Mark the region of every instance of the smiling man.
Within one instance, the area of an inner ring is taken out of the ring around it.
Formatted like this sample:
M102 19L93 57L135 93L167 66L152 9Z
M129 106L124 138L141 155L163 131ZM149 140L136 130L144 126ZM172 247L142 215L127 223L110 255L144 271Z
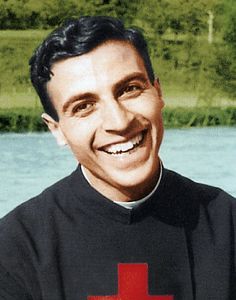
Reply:
M59 144L68 144L76 157L83 167L84 172L92 186L111 200L125 201L136 200L144 196L153 189L157 181L160 163L157 155L163 135L161 112L163 105L158 82L151 83L143 62L137 51L129 42L113 40L105 42L86 54L57 62L51 69L53 75L47 86L49 96L58 114L59 122L55 121L50 115L44 113L43 117L52 132L56 137Z
M64 300L149 300L199 300L208 299L221 300L236 299L235 286L235 218L236 202L232 197L219 189L194 182L163 167L158 154L163 135L163 128L161 111L164 106L159 82L154 76L145 41L141 33L134 29L125 29L121 21L108 17L83 17L78 20L70 21L50 34L31 58L31 80L39 95L45 110L42 117L59 144L69 146L79 163L77 169L70 175L47 189L41 194L21 205L0 221L0 299L11 300L21 299Z

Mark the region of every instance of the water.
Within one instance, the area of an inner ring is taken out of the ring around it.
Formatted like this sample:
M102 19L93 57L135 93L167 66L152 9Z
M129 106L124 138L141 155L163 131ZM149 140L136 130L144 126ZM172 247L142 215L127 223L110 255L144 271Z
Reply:
M52 136L48 133L35 133L31 134L0 134L0 217L4 215L16 206L26 200L39 193L45 188L61 178L67 175L75 169L77 163L71 154L68 148L61 148L57 146ZM236 128L213 127L213 128L173 129L165 130L165 135L161 150L161 157L165 166L193 179L194 180L221 187L236 197Z

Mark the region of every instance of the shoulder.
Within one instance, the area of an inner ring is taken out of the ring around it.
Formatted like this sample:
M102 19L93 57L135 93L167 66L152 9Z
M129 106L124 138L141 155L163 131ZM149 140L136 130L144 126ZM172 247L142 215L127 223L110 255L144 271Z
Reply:
M0 220L0 262L1 268L5 268L8 272L16 274L15 276L22 276L22 270L27 270L26 273L32 271L31 266L35 265L35 263L47 255L47 253L56 241L57 239L57 231L60 226L64 227L66 211L63 208L66 202L73 198L73 194L70 191L70 175L51 186L42 192L42 193L20 205L13 210ZM24 268L22 269L22 264L24 264ZM2 271L0 270L0 276Z
M171 222L177 224L182 224L184 223L191 226L195 226L201 218L201 216L205 216L210 220L218 223L223 220L229 223L236 217L236 199L221 189L220 188L196 182L173 171L165 169L164 172L162 186L163 196L161 201L164 213Z
M165 184L170 190L174 190L176 196L183 198L185 196L190 197L194 200L199 201L203 205L207 205L211 202L215 200L216 201L221 200L219 201L224 201L230 204L235 204L235 198L226 192L221 189L221 188L209 185L199 182L197 182L175 172L170 170L166 169L164 174L165 180Z
M69 175L46 189L40 194L19 205L19 206L14 209L0 220L0 243L4 239L15 238L19 239L28 232L42 234L45 228L49 226L50 222L60 210L61 205L66 202L67 199L73 198L70 188L70 179L72 175Z

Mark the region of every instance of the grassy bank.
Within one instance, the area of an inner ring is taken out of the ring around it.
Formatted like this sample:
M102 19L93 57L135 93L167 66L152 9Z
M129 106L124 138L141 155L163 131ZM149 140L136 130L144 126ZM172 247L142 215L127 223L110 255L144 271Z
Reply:
M215 126L236 126L236 107L232 107L222 108L218 107L212 108L206 108L202 107L198 108L183 108L179 107L177 108L165 108L163 113L164 123L166 128L198 127ZM45 131L47 130L40 117L42 110L39 108L34 109L26 108L13 109L15 110L3 109L0 110L0 132L22 132Z
M193 106L201 104L215 106L231 106L235 105L235 99L231 99L225 92L225 94L216 86L212 86L212 80L210 80L214 72L210 67L212 64L212 57L213 49L206 43L205 39L189 41L185 40L180 43L176 43L172 40L170 41L162 40L158 36L159 42L158 47L153 47L150 52L155 73L160 78L165 100L168 106ZM45 38L49 31L43 30L0 30L0 37L1 41L0 48L0 108L9 108L24 107L33 108L40 105L37 97L30 83L28 61L37 45Z

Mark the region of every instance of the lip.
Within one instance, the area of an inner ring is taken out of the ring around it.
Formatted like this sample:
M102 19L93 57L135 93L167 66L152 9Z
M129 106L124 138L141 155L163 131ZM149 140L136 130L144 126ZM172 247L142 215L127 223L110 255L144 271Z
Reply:
M127 171L139 168L141 166L145 163L150 160L150 158L152 147L152 142L151 135L149 130L144 130L143 133L143 138L141 143L129 151L115 154L106 152L102 150L97 152L97 159L99 159L101 163L102 164L107 165L105 166L111 165L113 169L118 170L125 170Z
M147 133L147 129L143 129L145 130L140 131L125 138L121 140L120 139L107 144L102 146L103 147L99 147L98 150L102 151L108 154L109 155L121 155L127 153L129 153L133 151L137 148L142 145L146 137ZM110 148L123 144L130 142L131 142L132 139L134 139L140 135L142 135L142 138L137 145L132 144L135 146L131 149L128 149L126 152L126 150L116 154L116 153L109 152L107 149Z

